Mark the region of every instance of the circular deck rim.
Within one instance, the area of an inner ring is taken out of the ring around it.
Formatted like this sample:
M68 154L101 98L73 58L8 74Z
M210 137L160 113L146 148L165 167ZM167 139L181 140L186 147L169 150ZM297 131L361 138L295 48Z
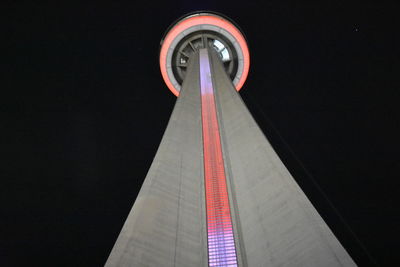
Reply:
M171 46L177 38L178 36L185 35L185 31L193 27L204 25L209 25L220 28L222 32L225 31L233 37L239 46L242 54L243 65L243 69L239 79L235 85L236 90L239 91L242 87L248 75L250 63L249 51L245 37L237 26L227 18L216 13L204 12L196 12L185 16L172 25L167 32L161 43L160 56L159 60L162 76L167 86L174 95L179 96L179 88L175 87L168 72L168 68L169 66L167 60L167 55Z

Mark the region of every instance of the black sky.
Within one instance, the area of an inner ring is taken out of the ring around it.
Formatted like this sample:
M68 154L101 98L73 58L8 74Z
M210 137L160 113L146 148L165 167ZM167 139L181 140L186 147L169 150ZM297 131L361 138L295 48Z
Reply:
M400 217L398 205L400 161L399 150L399 49L397 19L400 5L381 1L374 3L343 1L287 4L282 1L246 1L236 4L232 1L202 1L194 5L187 1L165 1L161 3L128 1L109 4L50 5L9 3L1 5L6 28L2 40L2 80L0 90L0 165L1 187L0 266L102 266L105 262L153 159L172 110L176 98L166 88L159 73L158 56L160 39L170 23L187 12L201 9L218 11L234 19L247 36L251 54L250 74L241 94L256 120L287 167L335 234L360 266L394 266L399 260Z

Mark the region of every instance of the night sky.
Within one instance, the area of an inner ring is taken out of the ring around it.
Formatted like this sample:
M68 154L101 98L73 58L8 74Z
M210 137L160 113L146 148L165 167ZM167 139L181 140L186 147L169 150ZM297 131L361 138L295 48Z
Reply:
M3 77L0 88L0 215L0 266L103 266L135 199L158 147L176 99L163 83L158 64L160 39L169 25L187 12L198 10L214 10L229 16L239 24L248 39L251 56L250 74L241 92L244 101L286 166L337 237L360 266L392 266L399 262L400 217L398 204L400 191L399 116L399 29L396 25L400 5L381 1L373 3L344 1L286 4L281 1L242 1L239 5L232 2L199 1L198 5L185 1L155 3L151 1L118 2L106 5L97 3L73 5L2 4L3 31L1 64Z

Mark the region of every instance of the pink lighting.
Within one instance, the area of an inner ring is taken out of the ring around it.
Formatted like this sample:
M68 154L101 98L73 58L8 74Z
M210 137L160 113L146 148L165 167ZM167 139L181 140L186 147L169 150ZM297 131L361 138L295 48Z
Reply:
M200 75L201 97L203 142L204 158L204 172L206 199L208 246L208 252L209 266L237 266L237 259L230 209L222 151L219 128L216 110L213 84L212 84L209 58L207 49L200 49Z
M177 37L179 35L191 27L199 25L213 25L221 28L230 33L235 39L239 45L242 51L243 55L243 71L237 84L236 85L236 90L239 91L242 87L248 75L249 70L250 62L249 50L245 39L241 33L233 24L221 17L212 15L208 15L198 15L186 18L176 24L168 33L163 41L160 53L160 67L163 79L168 87L174 95L179 96L179 91L175 87L171 81L168 75L167 68L167 57L168 51L170 47L173 42Z

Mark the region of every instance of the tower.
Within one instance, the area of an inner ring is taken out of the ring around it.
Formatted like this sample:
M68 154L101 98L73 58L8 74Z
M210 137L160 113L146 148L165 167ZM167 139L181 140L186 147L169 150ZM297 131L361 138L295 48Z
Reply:
M160 51L160 69L167 86L178 98L169 122L156 155L137 198L105 266L356 266L352 260L299 187L278 157L250 114L238 93L247 78L250 62L249 51L244 36L234 23L219 14L200 12L180 18L169 30L163 38Z

